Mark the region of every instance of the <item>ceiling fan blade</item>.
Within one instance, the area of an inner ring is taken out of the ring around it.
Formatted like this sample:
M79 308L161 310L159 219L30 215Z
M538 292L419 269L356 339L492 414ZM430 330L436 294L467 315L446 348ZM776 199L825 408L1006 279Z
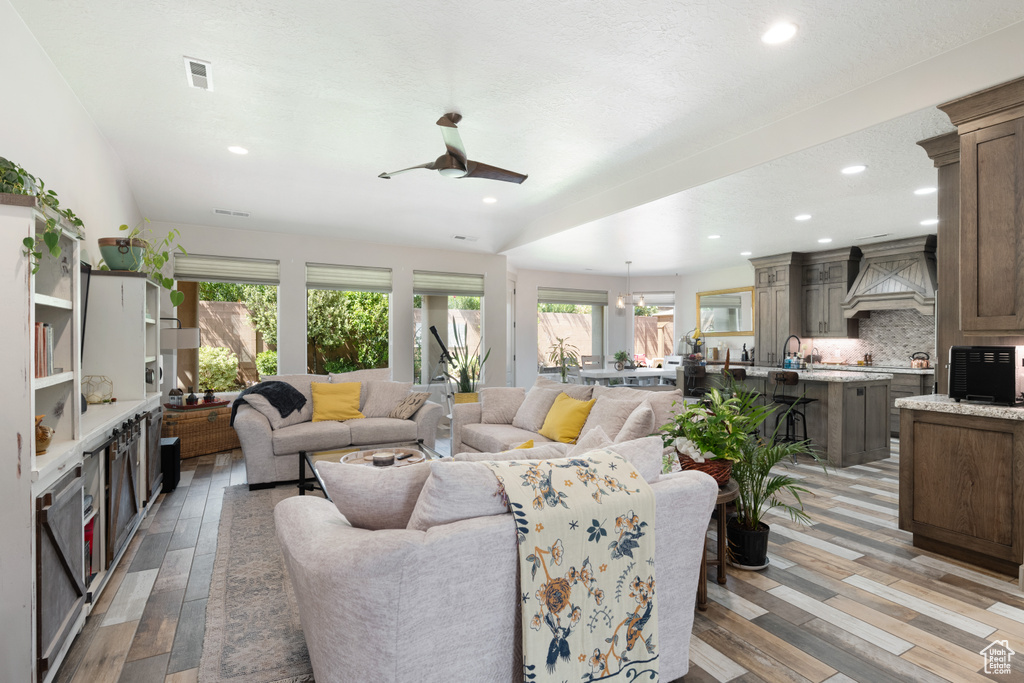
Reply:
M481 178L515 183L520 184L528 178L528 175L521 174L471 160L467 162L468 170L462 178Z
M434 170L436 167L434 162L431 162L388 173L383 173L378 176L379 178L388 179L398 174L417 169L423 169Z
M456 125L462 118L460 114L454 113L448 113L441 117L436 123L441 128L441 132L449 154L460 162L463 168L466 168L467 158L464 145Z

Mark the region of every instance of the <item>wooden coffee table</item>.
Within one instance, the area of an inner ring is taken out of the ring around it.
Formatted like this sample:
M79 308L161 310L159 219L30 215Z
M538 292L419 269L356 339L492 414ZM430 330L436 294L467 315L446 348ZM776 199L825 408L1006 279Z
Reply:
M368 448L360 446L318 451L299 451L299 495L303 495L307 492L319 488L326 498L330 498L323 486L323 482L316 468L316 462L330 462L361 466L375 467L371 459L374 453L391 452L396 454L395 464L379 468L384 469L406 466L444 457L420 440L373 446ZM307 466L312 472L315 481L307 481ZM404 454L410 456L399 460L397 456Z

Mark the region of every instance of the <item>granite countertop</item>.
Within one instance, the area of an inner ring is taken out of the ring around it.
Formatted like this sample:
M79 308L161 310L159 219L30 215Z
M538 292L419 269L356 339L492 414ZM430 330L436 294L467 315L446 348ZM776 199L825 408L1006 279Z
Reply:
M996 405L962 402L958 403L946 395L936 394L898 399L895 403L896 408L940 412L944 413L1014 420L1024 420L1024 407L1002 406Z
M874 372L835 370L807 369L803 370L791 370L799 373L801 381L838 382L858 382L891 380L893 376L891 373L879 372ZM781 367L761 367L746 368L747 377L767 377L772 372L787 371Z
M851 365L815 364L809 367L814 369L859 372L876 372L898 374L905 374L926 375L935 373L935 368L919 369L915 369L908 367L863 366Z

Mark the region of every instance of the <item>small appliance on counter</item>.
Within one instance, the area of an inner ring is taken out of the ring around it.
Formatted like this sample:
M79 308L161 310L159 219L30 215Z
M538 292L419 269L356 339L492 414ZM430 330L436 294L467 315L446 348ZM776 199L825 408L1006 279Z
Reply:
M930 369L930 355L926 352L920 351L914 353L910 356L911 366L912 369Z
M1004 405L1016 405L1024 402L1024 347L1004 346L952 346L950 350L948 396L958 402L962 400Z

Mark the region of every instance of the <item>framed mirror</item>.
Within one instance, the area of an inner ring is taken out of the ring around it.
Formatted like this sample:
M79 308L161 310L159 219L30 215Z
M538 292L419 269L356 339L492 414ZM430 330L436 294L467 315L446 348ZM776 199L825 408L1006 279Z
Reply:
M753 287L736 288L698 292L696 298L698 315L697 328L703 337L723 336L752 336L754 332L754 304Z

